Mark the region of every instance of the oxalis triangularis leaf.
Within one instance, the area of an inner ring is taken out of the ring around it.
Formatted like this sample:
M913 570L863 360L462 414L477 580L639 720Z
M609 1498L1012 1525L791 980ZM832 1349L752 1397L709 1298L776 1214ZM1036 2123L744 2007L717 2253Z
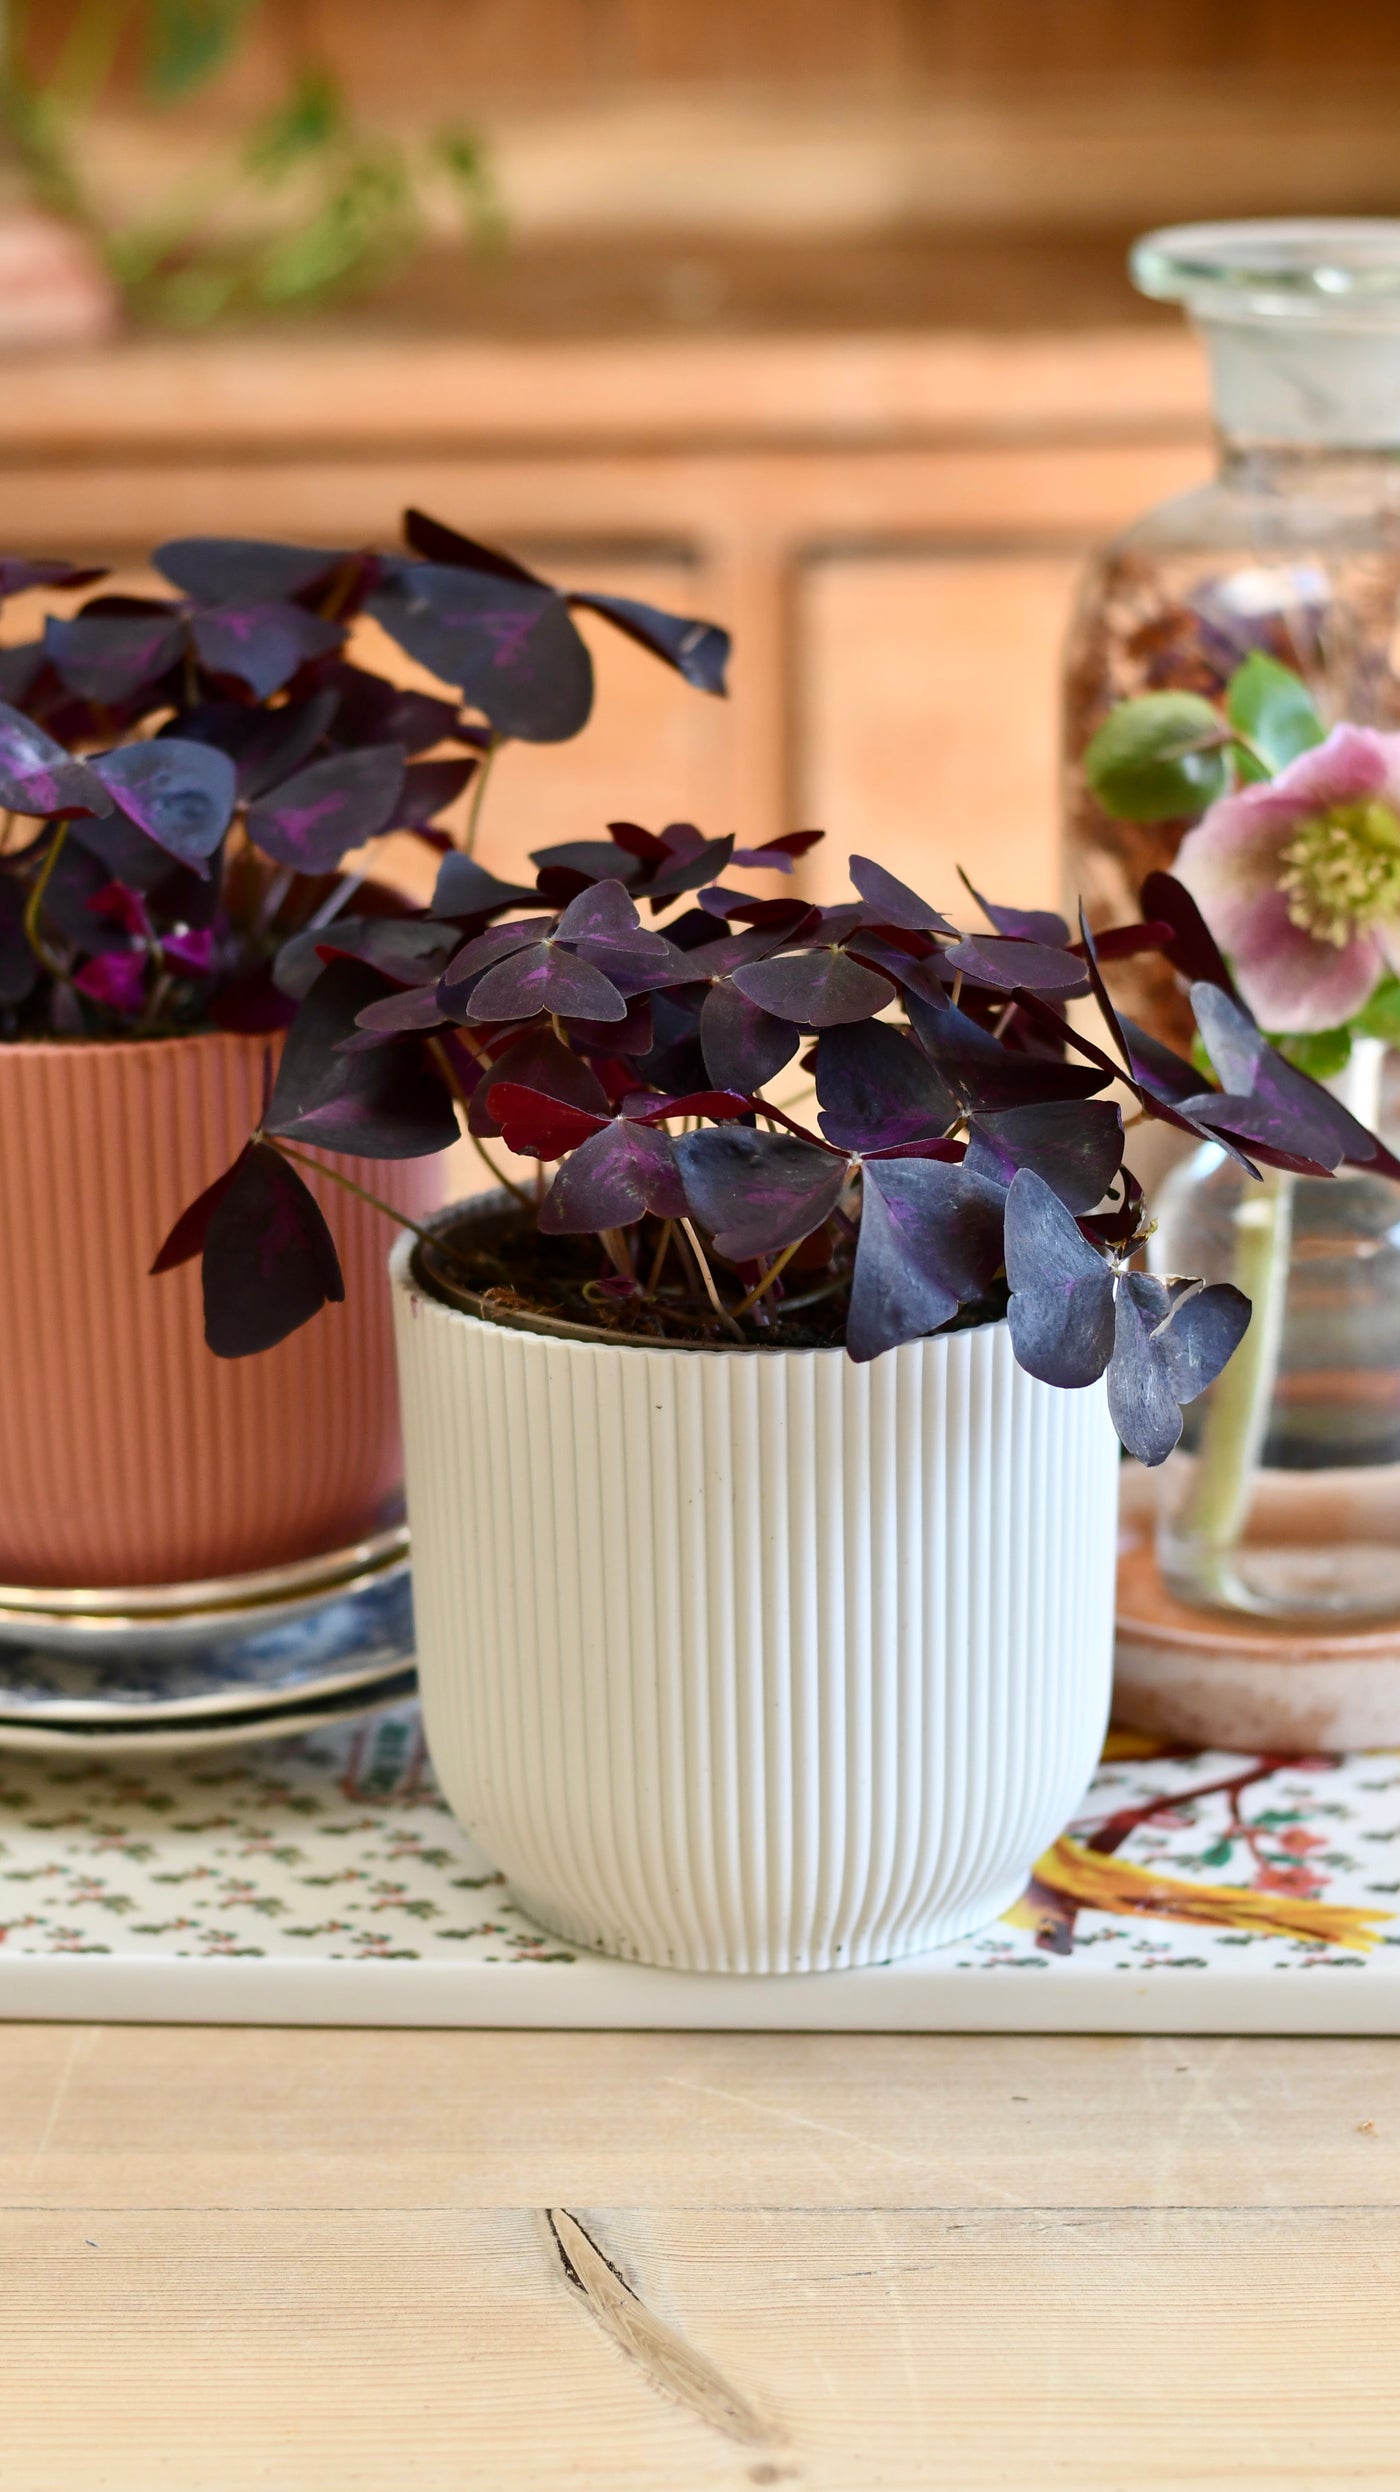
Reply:
M863 1362L943 1329L1008 1316L1015 1355L1032 1374L1063 1389L1105 1388L1123 1442L1151 1463L1178 1441L1182 1408L1218 1375L1249 1317L1238 1291L1137 1269L1146 1221L1113 1085L1143 1113L1216 1140L1250 1166L1396 1168L1375 1139L1267 1044L1184 894L1156 875L1140 923L1098 939L1054 914L968 893L976 921L858 854L848 902L815 907L799 888L811 830L750 843L685 822L588 824L535 854L529 877L494 871L472 851L479 806L503 742L560 740L585 723L593 672L577 614L616 626L702 692L722 691L727 642L719 628L553 582L433 520L410 515L407 553L389 556L200 539L161 550L176 597L156 612L98 605L90 633L13 672L33 710L0 710L0 791L38 824L0 888L0 1009L38 1028L50 997L111 1027L202 1027L258 977L294 1017L247 1148L175 1226L159 1266L202 1255L208 1339L223 1356L264 1348L338 1294L339 1273L302 1164L432 1154L467 1132L481 1151L500 1141L540 1173L516 1191L570 1288L582 1288L579 1240L598 1240L580 1313L635 1336L726 1349L838 1344ZM1187 973L1217 1087L1114 1010L1104 964L1155 947ZM398 828L443 850L431 903L415 910L364 873L375 840ZM386 685L344 655L344 630L366 608L443 686L441 697ZM80 666L119 666L125 738L85 727ZM1089 992L1100 1008L1101 1038L1066 1019L1066 1001ZM742 882L778 871L795 887L786 899ZM66 743L46 721L76 720Z

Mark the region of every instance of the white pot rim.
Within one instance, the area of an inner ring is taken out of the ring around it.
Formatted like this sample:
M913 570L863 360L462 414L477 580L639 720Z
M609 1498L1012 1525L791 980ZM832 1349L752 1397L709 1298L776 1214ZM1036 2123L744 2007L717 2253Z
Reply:
M433 1317L484 1335L503 1333L577 1354L623 1356L637 1351L656 1358L689 1360L698 1356L725 1359L762 1358L766 1363L788 1361L839 1362L851 1365L844 1343L825 1347L766 1347L759 1343L740 1345L727 1342L688 1343L581 1337L521 1321L514 1323L496 1322L454 1306L422 1285L414 1272L412 1258L420 1237L413 1231L401 1231L389 1255L388 1266L392 1286L415 1305L428 1309ZM863 1364L875 1367L904 1348L942 1350L954 1340L1006 1329L1006 1315L955 1330L926 1335ZM447 1205L420 1225L430 1234L450 1224L475 1205L496 1207L511 1199L502 1188Z

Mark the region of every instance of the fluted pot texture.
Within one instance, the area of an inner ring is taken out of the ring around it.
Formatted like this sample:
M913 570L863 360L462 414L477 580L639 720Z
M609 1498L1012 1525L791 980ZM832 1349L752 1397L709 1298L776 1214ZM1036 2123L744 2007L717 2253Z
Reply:
M1018 1369L1004 1322L908 1345L858 1368L839 1351L695 1351L576 1340L502 1327L446 1306L415 1283L408 1238L392 1256L421 1683L430 1750L449 1803L538 1921L576 1943L648 1963L706 1971L785 1973L883 1962L969 1934L1005 1911L1089 1784L1108 1719L1118 1455L1102 1388L1060 1393Z
M0 1294L8 1311L0 1456L0 1581L27 1586L104 1587L187 1581L267 1567L333 1550L373 1529L401 1484L402 1462L384 1260L388 1223L325 1176L307 1176L335 1236L346 1278L346 1301L270 1352L233 1363L214 1358L203 1341L199 1263L152 1280L151 1259L179 1212L231 1162L259 1116L266 1040L225 1033L141 1042L44 1042L0 1046ZM441 1200L438 1162L373 1163L335 1163L415 1218Z

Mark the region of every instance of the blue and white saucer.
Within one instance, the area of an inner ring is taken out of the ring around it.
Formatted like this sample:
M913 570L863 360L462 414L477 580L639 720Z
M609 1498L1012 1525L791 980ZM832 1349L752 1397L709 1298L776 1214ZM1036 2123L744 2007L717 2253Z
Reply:
M411 1581L404 1533L397 1531L313 1565L214 1584L97 1595L0 1591L0 1749L185 1747L259 1737L282 1737L414 1691Z

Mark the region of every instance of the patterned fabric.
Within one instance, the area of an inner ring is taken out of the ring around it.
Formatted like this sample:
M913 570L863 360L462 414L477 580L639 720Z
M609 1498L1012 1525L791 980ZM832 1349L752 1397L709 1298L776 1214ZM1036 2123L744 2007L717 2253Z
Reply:
M516 1911L499 1876L455 1825L433 1781L415 1707L404 1706L298 1742L141 1763L0 1755L0 2010L6 1961L91 1955L149 1965L184 1958L247 1957L285 1963L410 1959L439 1965L587 1963ZM1300 1760L1167 1752L1116 1734L1081 1816L1040 1862L1025 1898L992 1930L921 1960L938 1973L1023 1972L1052 1982L1072 1965L1139 1975L1185 1969L1237 1978L1243 1962L1289 1976L1344 1966L1400 1976L1400 1751Z

